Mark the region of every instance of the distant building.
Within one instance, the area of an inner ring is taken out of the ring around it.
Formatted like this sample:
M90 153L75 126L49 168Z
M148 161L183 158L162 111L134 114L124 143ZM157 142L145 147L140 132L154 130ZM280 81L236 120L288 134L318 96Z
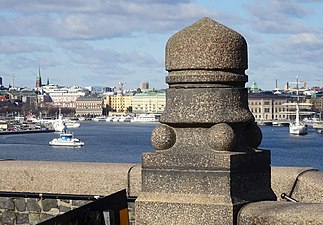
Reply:
M76 108L76 99L87 94L88 94L88 90L86 90L82 88L77 86L67 87L59 87L58 85L50 84L48 85L44 85L38 89L41 93L40 95L44 97L43 99L39 97L39 103L45 102L46 101L47 103L59 108ZM49 96L50 100L49 102L48 99ZM44 96L48 96L48 97L44 98L46 97Z
M123 95L119 90L116 95L110 96L106 96L104 103L104 106L105 104L106 108L110 108L110 110L112 110L116 112L129 112L132 106L132 104L133 96L129 95Z
M81 116L98 116L102 115L103 108L102 105L103 102L101 98L96 97L82 96L84 97L79 97L76 101L76 115Z
M249 108L251 112L254 116L256 120L288 120L289 118L287 107L287 106L283 104L286 103L293 101L292 100L290 95L276 95L270 92L263 92L259 93L249 93L248 100Z
M254 116L256 120L286 120L295 119L295 107L284 103L291 103L296 101L297 99L288 94L274 94L271 92L261 92L259 93L249 93L248 98L249 109ZM315 114L311 109L311 104L306 105L302 106L301 115L306 116L311 116ZM304 98L304 104L306 101Z
M145 89L149 89L149 82L145 81L140 83L139 87L141 90Z
M258 87L256 82L255 81L251 84L253 85L250 87L250 92L253 93L260 93L261 91Z
M165 92L146 92L144 93L139 93L133 96L132 105L133 114L134 113L162 113L164 110L166 103L166 97Z
M68 92L63 92L59 93L50 93L49 95L52 101L52 105L57 107L60 108L76 108L76 101L79 97L84 96L85 96L85 93L83 92L70 93Z

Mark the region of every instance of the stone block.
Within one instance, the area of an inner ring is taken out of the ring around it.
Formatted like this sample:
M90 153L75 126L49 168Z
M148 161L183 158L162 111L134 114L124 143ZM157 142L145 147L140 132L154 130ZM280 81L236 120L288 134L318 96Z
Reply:
M296 182L299 175L306 172L307 171L313 170L313 168L309 167L279 167L275 166L277 167L271 167L271 185L274 192L277 197L278 202L282 200L281 197L280 197L282 193L286 193L289 197L291 195Z
M246 152L213 152L213 154L169 154L167 150L165 151L156 152L150 153L143 153L142 160L142 169L163 169L188 170L192 169L210 171L208 170L223 171L241 172L246 171L263 171L268 169L270 164L270 152L265 150L260 151L256 150L250 153Z
M14 206L15 208L13 201L13 199L8 197L1 197L0 200L0 208L3 209L14 210Z
M26 211L26 204L27 206L25 198L15 198L14 201L16 209L18 212L22 212Z
M16 213L12 211L4 211L1 216L1 220L2 224L7 225L13 225L15 223L16 217Z
M28 200L27 198L27 202L26 207L27 211L32 212L41 212L41 206L39 204L39 200L37 199L33 199L29 198Z
M182 124L212 124L221 123L250 122L254 121L253 116L249 110L247 103L248 96L245 88L201 88L191 88L186 89L168 89L166 92L166 96L167 102L164 113L161 115L160 122L167 124L171 124L175 123Z
M17 216L16 220L16 224L28 224L29 222L29 217L27 213L18 213Z
M299 177L293 192L292 197L296 199L300 202L309 203L323 203L323 172L311 170L310 170L299 176Z
M29 221L29 222L31 225L36 224L40 222L40 213L28 213Z
M166 71L175 71L182 70L186 71L190 69L197 69L201 68L211 70L224 70L230 68L241 68L243 71L248 68L247 55L247 44L242 35L231 29L209 18L202 18L202 19L174 34L168 41L166 47Z
M42 205L43 211L47 212L53 208L57 208L58 206L58 200L56 199L43 199L42 201Z
M240 210L238 220L238 225L277 225L291 225L289 224L298 225L323 225L323 204L317 203L305 203L279 202L272 202L268 201L266 202L262 202L250 203L246 205Z
M128 188L128 170L136 164L126 163L118 163L66 162L32 161L25 161L11 160L9 161L2 161L0 165L0 191L32 192L33 193L53 193L68 194L91 195L99 195L106 196L121 190ZM138 191L139 187L135 187L140 185L140 173L140 169L133 169L130 177L135 179L131 180L132 191ZM134 196L138 194L134 192Z
M42 222L45 221L54 217L55 215L43 213L41 214L40 215L40 221L38 222Z
M244 202L233 204L230 199L230 198L222 196L199 195L171 194L147 194L142 192L136 202L136 224L141 225L147 224L162 225L176 225L183 224L187 225L206 224L212 224L231 225L236 223L235 219L239 209L247 202Z
M67 207L67 206L60 205L59 207L59 211L60 213L64 213L70 211L71 209L71 207Z

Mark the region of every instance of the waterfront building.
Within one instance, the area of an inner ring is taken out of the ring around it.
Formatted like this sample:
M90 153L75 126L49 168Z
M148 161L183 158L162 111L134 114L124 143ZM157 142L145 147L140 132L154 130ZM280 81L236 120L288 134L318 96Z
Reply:
M160 92L153 91L149 92L139 93L133 96L132 106L133 112L134 113L162 113L164 110L166 103L166 96L165 92Z
M323 96L319 97L315 97L311 99L311 103L313 104L313 110L317 110L315 111L319 112L319 114L322 120L323 118Z
M81 116L98 116L102 115L103 108L102 106L102 102L103 104L102 98L99 97L83 96L81 97L80 97L75 101L76 105L76 115Z
M87 95L89 91L83 88L77 86L65 87L61 87L57 85L53 84L47 84L49 85L44 85L40 88L38 90L40 93L39 103L42 104L46 102L49 104L58 108L76 108L76 101L79 97Z
M275 94L271 92L261 92L259 93L249 93L248 98L248 102L249 108L256 120L291 120L295 119L295 107L285 103L293 103L298 99L289 94ZM311 104L301 106L303 111L302 110L301 116L311 116L315 113L311 109ZM299 100L303 103L307 103L307 101L304 97Z
M105 107L116 112L130 112L131 110L132 105L133 97L132 95L125 95L120 91L118 91L116 95L108 96L106 96L104 103Z
M16 89L12 89L8 91L7 91L6 95L8 96L10 100L17 101L25 103L36 102L37 96L36 98L36 94L33 90L25 89L20 89L14 88Z
M76 108L76 101L79 97L84 96L85 96L85 93L83 92L70 93L68 92L59 92L57 93L50 93L49 95L52 101L52 105L58 108Z
M271 92L261 92L259 93L249 93L248 98L248 102L249 108L251 112L254 116L256 120L288 120L289 118L288 110L288 106L284 105L284 103L287 103L292 102L291 96L289 95L282 94L278 95Z

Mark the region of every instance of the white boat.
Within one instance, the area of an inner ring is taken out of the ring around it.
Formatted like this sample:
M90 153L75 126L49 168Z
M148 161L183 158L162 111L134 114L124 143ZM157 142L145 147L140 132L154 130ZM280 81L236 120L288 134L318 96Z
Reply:
M307 126L304 124L300 122L299 115L299 104L297 101L295 105L296 107L296 116L295 121L290 123L289 126L289 133L292 134L299 135L303 135L307 134Z
M295 121L291 122L289 125L289 133L295 135L305 135L308 133L306 124L300 122L300 110L299 106L301 105L305 106L310 104L306 103L299 103L299 96L298 81L298 77L296 82L297 86L296 90L297 100L295 103L287 103L283 104L286 105L295 106L296 110L295 111Z
M159 122L160 116L160 114L140 114L136 115L136 116L132 118L131 122Z
M67 129L74 128L79 128L80 127L80 123L70 120L65 120L64 122L66 126Z
M317 133L322 134L323 134L323 121L318 121L320 122L314 122L313 124L313 128L316 129Z
M66 124L64 123L62 114L59 113L59 115L58 119L54 120L52 123L52 125L55 131L58 132L65 132L67 129Z
M74 137L72 133L62 133L59 138L54 138L51 142L50 140L49 145L54 146L62 146L75 147L79 147L84 146L84 142L80 141L79 139L75 138Z
M106 121L106 116L98 116L94 118L93 117L93 121L99 122L102 121Z

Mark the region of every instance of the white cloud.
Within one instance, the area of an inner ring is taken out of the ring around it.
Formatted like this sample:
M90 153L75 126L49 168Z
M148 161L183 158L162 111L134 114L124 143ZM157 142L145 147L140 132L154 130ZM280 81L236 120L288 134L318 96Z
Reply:
M39 52L50 51L50 48L47 47L42 45L38 45L28 41L24 40L17 40L5 38L0 38L0 47L1 51L0 54L13 54L20 53L35 52Z
M188 1L116 1L112 0L108 1L99 1L101 0L87 1L76 0L70 1L47 1L31 0L26 3L26 1L7 1L0 1L0 11L6 10L11 12L11 16L4 17L0 21L0 26L5 30L8 35L19 35L38 36L68 39L96 39L109 38L121 36L131 36L132 32L163 32L180 27L184 24L191 23L192 20L206 16L214 17L219 15L218 12L199 7Z

